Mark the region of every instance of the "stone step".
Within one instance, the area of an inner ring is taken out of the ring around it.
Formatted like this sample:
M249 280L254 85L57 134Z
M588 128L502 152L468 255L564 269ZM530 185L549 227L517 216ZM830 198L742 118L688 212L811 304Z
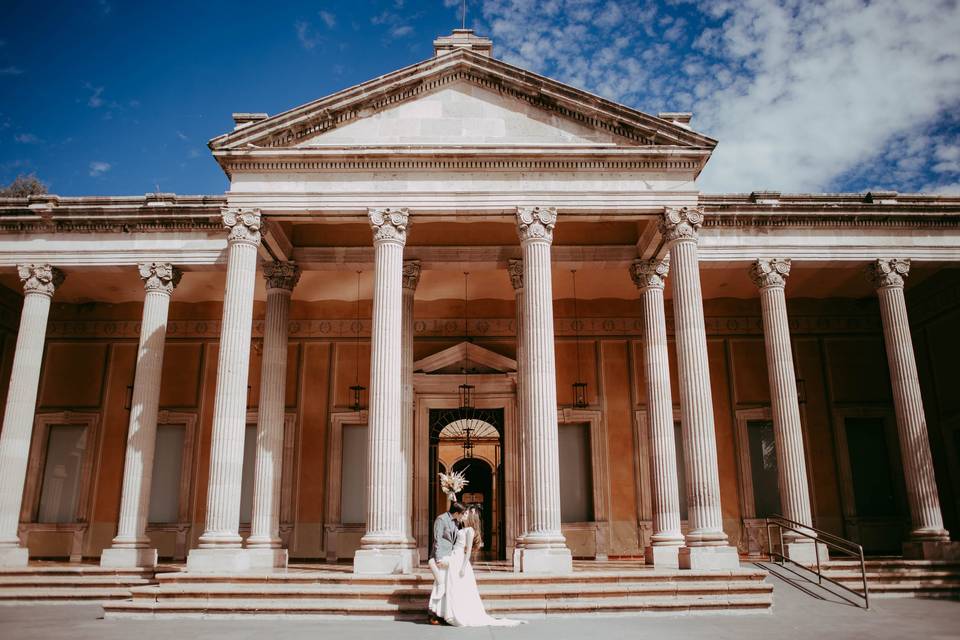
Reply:
M0 587L0 604L12 604L32 602L66 603L130 599L130 589L121 586L112 588L102 587L98 588L84 587L22 587L14 588Z
M0 575L0 588L52 586L73 586L78 588L116 585L135 586L156 584L156 581L148 577L136 576L92 575L79 576L47 575Z

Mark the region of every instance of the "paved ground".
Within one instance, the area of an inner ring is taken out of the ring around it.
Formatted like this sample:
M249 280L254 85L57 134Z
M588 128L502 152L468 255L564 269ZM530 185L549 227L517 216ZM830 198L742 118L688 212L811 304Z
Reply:
M821 640L836 638L920 638L932 640L960 639L960 602L916 599L874 600L871 611L864 611L832 593L800 583L777 567L769 579L775 586L775 604L773 614L570 618L533 620L518 629L455 629L408 622L381 621L193 620L103 620L99 605L0 606L0 637L4 640L130 640L174 639L179 640L288 640L330 638L401 640L417 638L504 638L558 640L569 638L588 638L592 640L708 638L712 640L786 639Z

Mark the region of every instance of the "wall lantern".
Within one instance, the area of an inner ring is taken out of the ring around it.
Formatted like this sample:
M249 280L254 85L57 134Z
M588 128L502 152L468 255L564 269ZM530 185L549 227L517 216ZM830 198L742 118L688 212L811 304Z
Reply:
M352 396L352 401L350 408L354 411L360 411L364 408L363 401L363 394L367 388L359 384L360 338L360 329L361 325L360 316L360 279L362 271L357 271L356 296L356 307L354 327L355 327L355 383L350 388Z
M583 408L588 406L587 397L587 383L582 380L581 371L580 344L580 337L579 333L580 323L578 313L576 286L576 269L571 270L573 287L574 321L576 352L577 381L572 384L573 392L573 405L578 408Z

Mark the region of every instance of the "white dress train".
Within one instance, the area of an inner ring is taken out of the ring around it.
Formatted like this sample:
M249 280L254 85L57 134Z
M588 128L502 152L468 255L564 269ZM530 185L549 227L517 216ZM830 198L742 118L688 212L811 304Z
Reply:
M466 538L466 529L460 529L452 553L447 557L448 567L440 570L441 581L434 583L429 605L430 611L442 618L452 626L465 627L494 626L516 626L526 621L492 617L487 614L480 597L473 569L465 550ZM461 567L465 568L461 578L460 574Z

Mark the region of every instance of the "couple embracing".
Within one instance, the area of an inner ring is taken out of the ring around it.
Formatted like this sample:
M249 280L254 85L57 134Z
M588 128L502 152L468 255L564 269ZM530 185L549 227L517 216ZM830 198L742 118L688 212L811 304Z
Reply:
M454 626L516 626L524 621L493 618L487 614L481 600L470 560L470 551L474 548L474 528L462 526L466 510L464 505L457 501L452 501L447 512L439 516L434 523L434 542L429 563L434 578L434 582L429 602L429 619L432 624L448 624Z

